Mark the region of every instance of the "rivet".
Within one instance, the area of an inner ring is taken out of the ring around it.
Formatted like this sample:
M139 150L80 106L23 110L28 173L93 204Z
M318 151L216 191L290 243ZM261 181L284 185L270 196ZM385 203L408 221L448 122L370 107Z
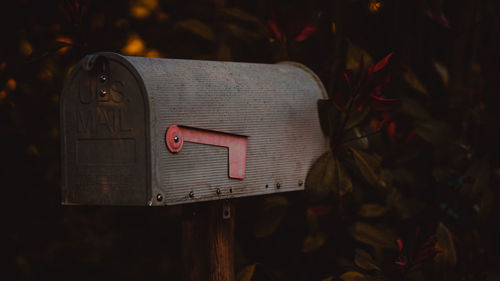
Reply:
M216 189L216 194L219 195L221 194L221 189L219 188Z
M192 198L194 197L194 191L190 191L189 193L189 197Z
M101 82L103 82L107 81L107 76L103 74L102 75L101 74L99 78Z
M174 138L174 142L178 143L180 139L179 136L175 136Z
M279 182L276 184L276 188L279 189L280 189L281 185L281 183Z
M102 97L106 96L108 93L105 89L101 89L100 91L99 89L99 95Z
M302 186L304 182L303 181L301 178L298 182L298 185L301 186Z
M158 193L156 197L157 201L162 201L163 199L163 195L159 193L159 195Z

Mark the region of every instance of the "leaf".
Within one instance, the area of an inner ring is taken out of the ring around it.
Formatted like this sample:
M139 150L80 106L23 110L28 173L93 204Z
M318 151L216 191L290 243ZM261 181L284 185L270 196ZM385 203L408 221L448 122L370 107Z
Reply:
M372 185L376 185L381 177L382 170L380 166L382 160L380 156L374 153L371 154L354 148L350 147L354 157L355 162L357 165L361 173L368 183Z
M254 274L255 270L257 264L251 264L253 265L248 265L246 266L237 273L236 280L239 281L251 281Z
M477 199L481 193L486 193L485 190L489 185L490 171L491 173L489 162L487 156L482 157L481 159L477 158L473 160L464 177L472 179L470 183L465 183L460 191L461 196L464 198L469 198L473 200Z
M386 57L381 60L374 66L373 71L373 72L377 72L379 71L386 66L388 62L392 55L392 53L389 53Z
M363 250L358 248L359 249L355 249L355 264L362 269L367 270L374 270L381 271L380 267L376 265L371 255L367 252Z
M358 213L361 217L370 218L378 217L382 215L387 212L389 208L381 205L380 204L370 203L365 203L367 204L363 204L358 212Z
M348 271L350 272L346 272L341 275L340 278L345 281L360 281L365 279L365 276L361 273L354 271Z
M329 151L320 156L312 166L306 178L306 191L311 194L315 197L324 197L328 196L331 191L331 187L335 179L335 160L333 155L331 151Z
M366 223L362 222L357 222L349 228L349 232L356 240L361 242L372 246L375 248L395 248L395 237L388 228L383 230Z
M436 60L433 60L433 63L434 67L439 75L445 86L449 85L448 84L449 78L449 74L447 68Z
M451 266L455 265L457 263L457 259L456 252L452 236L448 228L441 222L440 222L436 230L436 236L437 240L436 247L440 252L433 259L438 263L446 265Z
M306 188L307 192L317 198L325 198L332 192L336 192L341 195L345 194L352 191L352 181L349 175L337 157L336 158L330 150L321 156L313 165L309 171L306 180Z
M426 13L427 17L436 23L448 29L452 28L451 27L448 20L447 19L443 12L437 11L426 10L425 15Z
M272 20L268 20L267 22L269 27L271 30L275 38L280 42L282 42L282 34L279 28L276 23Z
M416 123L416 127L415 129L418 135L423 139L428 142L436 145L441 144L447 140L451 137L452 133L447 125L444 121L432 120L428 120L424 121L420 121Z
M320 232L316 233L307 235L303 242L303 245L301 251L305 253L313 252L314 251L322 247L326 241L326 237L324 233Z
M313 24L309 24L301 30L301 32L295 37L295 41L298 42L304 41L305 40L313 33L317 30L317 27Z
M373 59L371 57L367 52L351 42L352 41L348 41L348 43L346 55L346 69L353 71L358 71L359 67L366 64L366 65L370 65L373 63Z
M260 238L269 236L278 228L281 222L286 215L288 202L287 198L283 196L270 196L265 198L260 202L260 206L257 208L258 212L253 227L253 231L255 236Z
M241 21L253 23L257 25L262 25L261 21L256 17L240 9L236 8L227 8L220 10L223 14L230 16Z
M352 111L347 122L346 121L345 130L348 130L356 126L362 122L363 121L364 121L369 112L369 109L366 107L361 110L358 110Z
M408 115L417 119L430 119L431 117L429 113L427 111L422 105L412 98L403 97L399 100L401 100L402 104L401 110L403 113Z
M206 40L210 41L214 41L215 40L215 36L213 31L211 27L201 21L197 19L185 19L187 20L183 20L176 23L174 28L179 29L183 29L201 37Z
M424 86L421 82L417 75L409 68L408 67L408 71L403 75L404 80L414 89L419 92L423 94L428 95L428 92Z

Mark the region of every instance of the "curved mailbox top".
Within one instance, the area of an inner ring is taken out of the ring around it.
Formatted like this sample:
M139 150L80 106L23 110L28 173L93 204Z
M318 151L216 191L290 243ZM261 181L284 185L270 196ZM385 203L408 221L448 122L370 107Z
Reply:
M61 99L61 113L63 172L63 203L119 205L166 205L266 194L304 189L305 178L311 165L327 148L327 140L321 131L316 101L326 98L325 90L318 78L308 68L296 63L262 64L128 57L112 53L100 53L86 58L75 68L66 82Z

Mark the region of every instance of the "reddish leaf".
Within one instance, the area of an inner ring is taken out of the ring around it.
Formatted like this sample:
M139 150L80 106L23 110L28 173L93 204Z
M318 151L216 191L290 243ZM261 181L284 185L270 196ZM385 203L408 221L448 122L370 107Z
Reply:
M392 53L389 53L386 57L379 61L373 68L373 72L377 72L386 66L388 62L392 55Z
M313 24L309 24L301 30L301 32L295 37L295 41L298 42L304 41L306 39L313 33L317 30L317 27Z
M276 23L272 20L268 20L268 22L267 22L273 34L279 42L282 42L282 37L281 32L279 28Z
M351 87L351 78L350 74L345 71L344 72L344 76L349 87Z
M417 135L417 133L415 129L414 129L412 130L411 130L409 134L407 136L405 140L405 144L407 144L413 140Z
M402 237L398 237L397 240L398 248L398 250L401 254L403 247L403 242L401 238Z
M446 17L442 12L436 11L427 10L426 13L427 16L433 21L437 23L446 28L450 29L451 27Z
M386 131L388 136L392 142L395 142L396 138L396 123L393 121L387 126Z
M406 266L407 264L407 262L403 261L397 261L394 263L400 266Z

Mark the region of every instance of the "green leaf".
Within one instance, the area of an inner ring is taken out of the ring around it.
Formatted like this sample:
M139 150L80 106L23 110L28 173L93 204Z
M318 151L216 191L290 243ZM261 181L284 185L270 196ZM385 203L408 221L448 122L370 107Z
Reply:
M432 117L431 116L423 106L415 100L411 98L405 97L400 97L401 103L401 112L410 116L416 119L429 119Z
M251 265L245 266L242 270L237 273L236 280L239 281L251 281L255 271L256 265L257 264L253 264Z
M257 209L257 214L256 219L253 226L253 231L255 236L260 238L269 236L278 228L281 222L285 216L287 212L287 208L288 202L287 198L283 196L268 196L263 199L259 205Z
M302 252L307 253L312 252L318 249L323 246L326 240L326 237L324 233L320 232L316 233L307 235L305 239L304 240L302 248Z
M386 229L379 228L363 222L357 222L349 228L349 232L356 240L361 242L372 246L375 248L395 248L395 238L393 233L389 229L385 228Z
M436 248L440 250L440 251L434 258L436 262L442 264L446 265L451 266L455 265L457 263L457 259L456 252L454 244L453 239L449 230L441 221L436 230L436 235L435 233L437 239Z
M382 215L388 211L388 207L383 206L379 204L369 203L362 205L358 213L361 217L370 218L378 217Z
M349 118L346 123L345 128L345 130L348 130L356 126L366 119L367 116L369 112L369 107L365 107L361 110L354 110L354 111L350 113Z
M382 170L380 166L382 160L380 156L374 153L369 153L350 147L354 157L355 162L359 169L361 173L368 183L372 185L376 185L381 178L382 174Z
M363 58L365 67L366 66L371 65L373 64L373 60L371 56L364 50L359 47L348 40L348 43L346 55L346 69L354 71L358 71L361 59L362 56Z
M309 172L306 179L306 189L308 193L313 195L313 197L321 198L325 198L332 192L342 195L352 191L352 181L349 175L337 157L335 157L331 151L325 153L314 163Z
M432 144L437 145L441 144L447 140L451 137L452 133L449 128L444 121L430 120L420 121L416 123L416 127L415 129L418 135L423 139L428 142Z
M414 89L419 92L423 94L428 95L428 92L424 86L421 82L417 75L409 68L408 67L408 71L403 75L403 77L408 84Z
M187 20L183 20L176 23L174 28L179 29L183 29L201 37L209 41L213 41L215 40L215 36L213 31L211 27L197 19L185 19Z
M359 249L355 249L355 264L360 268L366 270L374 270L381 271L380 267L376 265L371 255L367 252L363 250L358 248Z

